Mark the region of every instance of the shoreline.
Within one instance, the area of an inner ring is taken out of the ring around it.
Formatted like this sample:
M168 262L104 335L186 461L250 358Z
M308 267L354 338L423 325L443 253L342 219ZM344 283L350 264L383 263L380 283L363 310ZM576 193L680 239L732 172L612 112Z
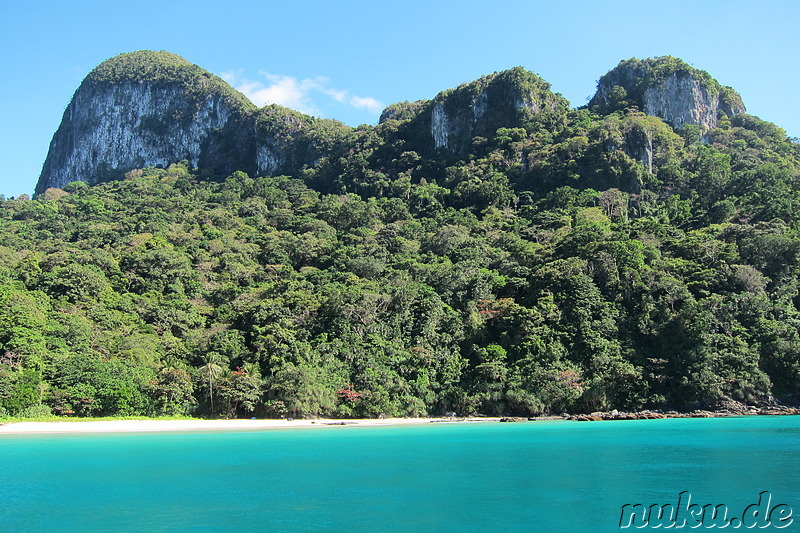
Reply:
M486 417L480 416L458 417L359 419L190 419L165 420L155 419L101 420L83 421L76 419L40 422L27 421L0 423L0 435L63 434L127 433L205 431L232 431L311 428L346 426L373 427L384 426L418 425L434 423L456 423L547 421L590 421L640 420L675 418L717 418L745 416L759 416L800 415L800 408L780 406L757 409L708 411L702 410L687 412L649 410L633 412L610 411L587 414L568 414L532 417Z
M283 429L352 426L368 427L383 426L418 425L432 423L452 423L495 422L500 421L502 417L465 417L455 418L442 417L438 418L401 418L367 419L223 419L216 420L196 419L168 420L103 420L87 421L73 420L38 422L11 422L0 425L0 437L6 435L55 434L124 433L178 432L191 431L229 431Z
M761 407L740 405L711 411L707 410L696 410L687 412L655 410L647 410L631 412L621 412L617 410L595 412L588 414L566 414L546 417L530 417L526 420L561 420L584 421L633 420L676 418L715 418L753 416L767 416L800 415L800 408L777 405L772 405Z

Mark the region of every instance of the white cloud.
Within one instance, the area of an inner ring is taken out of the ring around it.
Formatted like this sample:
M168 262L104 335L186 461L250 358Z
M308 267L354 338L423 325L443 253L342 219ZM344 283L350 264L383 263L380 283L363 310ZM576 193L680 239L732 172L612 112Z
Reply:
M313 99L323 94L338 103L377 114L384 108L383 104L375 98L353 95L349 91L327 86L331 80L323 77L309 78L300 80L294 77L263 72L259 72L259 76L266 81L261 81L244 78L241 70L233 70L219 74L223 79L246 96L255 104L260 107L269 104L276 104L291 108L308 114L321 115L320 109Z
M347 91L330 88L325 88L323 83L318 88L320 91L329 96L335 100L340 103L346 103L348 97L348 93Z
M361 109L365 109L371 112L376 113L380 113L385 107L381 102L373 98L369 97L364 97L352 96L351 99L350 104L355 107Z

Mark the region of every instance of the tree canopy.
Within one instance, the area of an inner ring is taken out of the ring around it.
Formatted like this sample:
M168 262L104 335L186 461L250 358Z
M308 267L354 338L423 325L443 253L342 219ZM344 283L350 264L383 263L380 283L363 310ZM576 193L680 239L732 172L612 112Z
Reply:
M678 129L632 109L603 115L559 107L471 140L467 153L419 153L407 124L419 117L420 103L400 106L376 127L363 126L347 133L350 147L286 175L252 177L240 171L225 177L181 164L130 171L125 179L91 186L78 182L28 198L0 200L0 413L21 416L45 411L63 415L363 416L433 415L447 412L526 415L611 409L691 409L735 401L747 404L800 400L800 158L799 144L774 125L748 115L723 118L715 130ZM325 141L329 133L307 120L307 136Z

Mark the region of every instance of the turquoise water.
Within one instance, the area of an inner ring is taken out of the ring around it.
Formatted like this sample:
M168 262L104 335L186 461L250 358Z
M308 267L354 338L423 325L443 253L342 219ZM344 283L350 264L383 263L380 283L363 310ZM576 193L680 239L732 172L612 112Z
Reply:
M795 523L784 531L800 527L800 417L752 417L720 419L673 419L593 423L567 422L486 423L383 427L335 427L234 432L11 436L0 437L0 531L92 532L97 531L529 531L618 531L622 504L675 504L680 491L690 491L694 503L724 504L737 512L758 501L760 491L770 491L775 503L788 504L795 512Z

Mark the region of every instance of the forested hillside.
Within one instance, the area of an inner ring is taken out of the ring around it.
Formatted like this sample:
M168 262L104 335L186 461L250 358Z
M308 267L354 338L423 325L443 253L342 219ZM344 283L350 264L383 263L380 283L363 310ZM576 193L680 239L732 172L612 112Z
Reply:
M379 125L336 131L335 143L309 121L307 134L330 151L286 175L256 177L239 170L226 176L183 163L132 170L119 180L91 185L77 181L36 196L0 201L0 415L159 415L335 417L420 416L449 412L524 415L605 410L716 408L730 400L750 404L800 401L800 146L778 127L742 112L729 115L721 107L712 130L688 123L679 127L642 111L643 104L618 85L613 98L575 111L523 69L514 69L447 92L432 100L390 106ZM542 99L508 110L507 125L461 117L454 102L496 98L498 75L518 86L535 86ZM438 108L457 124L433 143L419 133L436 126ZM273 107L269 116L293 113Z

